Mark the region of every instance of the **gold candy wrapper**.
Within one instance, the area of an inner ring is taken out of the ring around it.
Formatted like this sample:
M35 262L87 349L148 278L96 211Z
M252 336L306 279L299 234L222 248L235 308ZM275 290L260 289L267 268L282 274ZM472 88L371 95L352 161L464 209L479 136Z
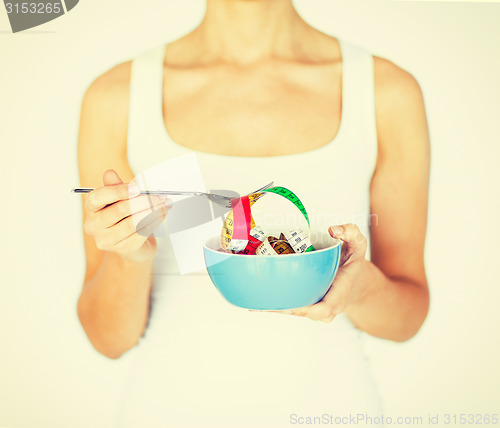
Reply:
M265 240L258 246L255 254L259 256L272 256L276 255L300 253L307 251L313 251L314 249L310 243L309 237L301 230L296 231L292 231L285 233L287 234L281 233L278 239L277 237L271 235L267 236ZM288 241L286 235L291 236L296 240L293 244Z

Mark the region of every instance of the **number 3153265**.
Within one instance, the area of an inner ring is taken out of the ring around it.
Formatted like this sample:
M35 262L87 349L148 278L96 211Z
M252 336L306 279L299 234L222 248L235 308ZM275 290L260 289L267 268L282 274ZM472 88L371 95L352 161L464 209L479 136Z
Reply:
M62 12L60 2L48 3L25 2L21 3L5 3L6 9L8 14L51 14L53 13L57 14Z

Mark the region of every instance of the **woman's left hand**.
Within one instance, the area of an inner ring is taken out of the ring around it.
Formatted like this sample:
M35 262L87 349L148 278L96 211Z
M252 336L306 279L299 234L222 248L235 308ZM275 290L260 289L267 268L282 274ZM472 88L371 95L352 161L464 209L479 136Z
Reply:
M367 246L367 240L356 225L352 224L343 224L345 225L330 227L328 231L330 235L343 241L340 262L340 266L335 278L329 290L326 294L318 303L308 306L291 310L283 310L274 312L285 313L305 317L326 322L330 322L339 314L365 294L367 290L359 285L365 281L358 281L366 263L370 263L365 258Z

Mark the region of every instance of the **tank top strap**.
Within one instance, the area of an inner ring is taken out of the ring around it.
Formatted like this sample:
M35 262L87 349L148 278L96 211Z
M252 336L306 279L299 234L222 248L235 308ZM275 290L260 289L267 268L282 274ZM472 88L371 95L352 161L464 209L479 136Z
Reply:
M137 169L141 170L146 166L141 160L141 154L155 147L147 147L148 143L157 147L157 142L162 140L162 103L163 81L163 67L165 44L141 54L132 60L131 71L129 109L128 128L128 154L129 162L133 170Z
M355 150L359 150L359 157L366 161L365 167L372 172L376 164L377 145L374 86L374 75L373 56L369 51L348 41L338 39L340 44L343 64L342 82L342 114L344 139L343 143Z

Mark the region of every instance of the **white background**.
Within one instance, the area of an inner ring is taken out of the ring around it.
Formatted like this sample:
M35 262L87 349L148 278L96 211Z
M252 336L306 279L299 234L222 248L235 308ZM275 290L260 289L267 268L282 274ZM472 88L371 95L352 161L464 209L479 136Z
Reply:
M80 198L68 192L77 184L76 141L80 99L89 83L103 71L148 49L178 37L196 25L203 13L203 0L165 1L83 0L70 13L54 21L19 34L12 34L1 4L0 9L0 184L1 188L0 233L0 427L112 427L113 410L135 351L117 360L109 360L92 350L76 317L76 302L85 269L81 232ZM500 4L458 3L297 0L295 4L306 20L322 30L361 45L412 72L423 88L432 139L432 165L429 228L426 257L432 299L429 317L417 337L402 345L370 339L370 349L377 379L384 394L388 416L422 416L439 413L441 425L445 413L500 413L500 338L499 215L500 141L499 134L500 65L499 56L500 30Z

